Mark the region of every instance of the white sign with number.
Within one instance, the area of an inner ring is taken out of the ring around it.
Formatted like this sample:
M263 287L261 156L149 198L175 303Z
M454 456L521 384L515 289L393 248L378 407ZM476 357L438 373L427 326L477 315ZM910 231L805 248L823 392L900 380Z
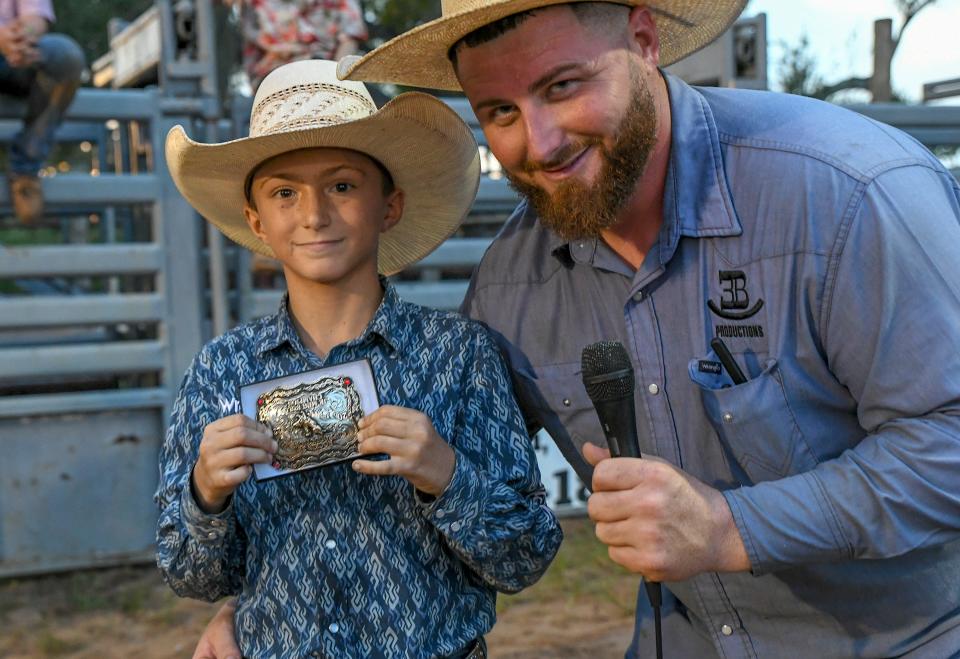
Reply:
M586 511L586 499L590 494L573 469L562 456L554 441L546 431L542 430L533 437L533 445L537 458L542 480L546 490L548 505L559 515L584 515Z

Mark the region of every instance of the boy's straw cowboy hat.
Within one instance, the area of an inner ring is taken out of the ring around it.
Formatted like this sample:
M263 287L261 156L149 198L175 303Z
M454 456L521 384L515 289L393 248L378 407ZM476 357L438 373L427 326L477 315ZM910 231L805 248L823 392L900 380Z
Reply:
M243 215L247 178L260 164L275 156L298 149L325 147L350 149L367 155L382 163L406 197L401 221L379 238L378 271L389 276L427 255L455 231L473 203L479 183L480 165L478 148L471 131L448 105L424 93L405 93L391 100L378 111L363 83L337 80L335 62L308 60L284 65L268 75L259 87L251 110L249 137L218 144L201 144L190 139L181 126L175 126L166 137L166 158L174 183L195 209L231 239L252 251L273 257L272 250L251 232Z
M475 30L507 16L542 7L586 0L441 0L441 18L418 26L396 37L362 57L351 56L340 61L340 78L373 82L389 82L416 87L458 91L460 87L448 56L450 49L461 39ZM729 27L745 7L747 0L602 0L629 6L647 6L655 17L660 43L660 65L666 66L690 54L711 42Z

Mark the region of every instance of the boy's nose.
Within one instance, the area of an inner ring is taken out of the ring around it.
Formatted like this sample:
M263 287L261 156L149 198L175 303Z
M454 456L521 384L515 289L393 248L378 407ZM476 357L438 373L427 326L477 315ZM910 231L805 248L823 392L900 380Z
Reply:
M300 215L302 225L307 228L321 228L329 225L331 221L331 215L332 209L330 204L325 195L319 192L304 195L303 202L302 211Z

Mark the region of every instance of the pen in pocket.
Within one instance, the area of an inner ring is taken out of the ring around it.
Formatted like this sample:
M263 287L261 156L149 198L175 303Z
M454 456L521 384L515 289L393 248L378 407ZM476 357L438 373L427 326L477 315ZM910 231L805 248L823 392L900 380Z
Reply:
M723 366L727 371L731 378L734 384L741 384L746 382L747 380L743 373L738 366L729 350L721 338L715 337L710 342L711 347Z

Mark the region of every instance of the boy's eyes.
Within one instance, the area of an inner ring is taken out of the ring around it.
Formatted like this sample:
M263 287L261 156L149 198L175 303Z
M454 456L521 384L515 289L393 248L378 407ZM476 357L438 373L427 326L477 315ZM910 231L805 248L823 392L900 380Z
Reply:
M295 197L297 193L294 188L285 186L277 188L271 192L271 196L280 199L291 199ZM331 185L329 189L334 192L339 193L346 193L356 188L356 184L346 181L340 181Z

